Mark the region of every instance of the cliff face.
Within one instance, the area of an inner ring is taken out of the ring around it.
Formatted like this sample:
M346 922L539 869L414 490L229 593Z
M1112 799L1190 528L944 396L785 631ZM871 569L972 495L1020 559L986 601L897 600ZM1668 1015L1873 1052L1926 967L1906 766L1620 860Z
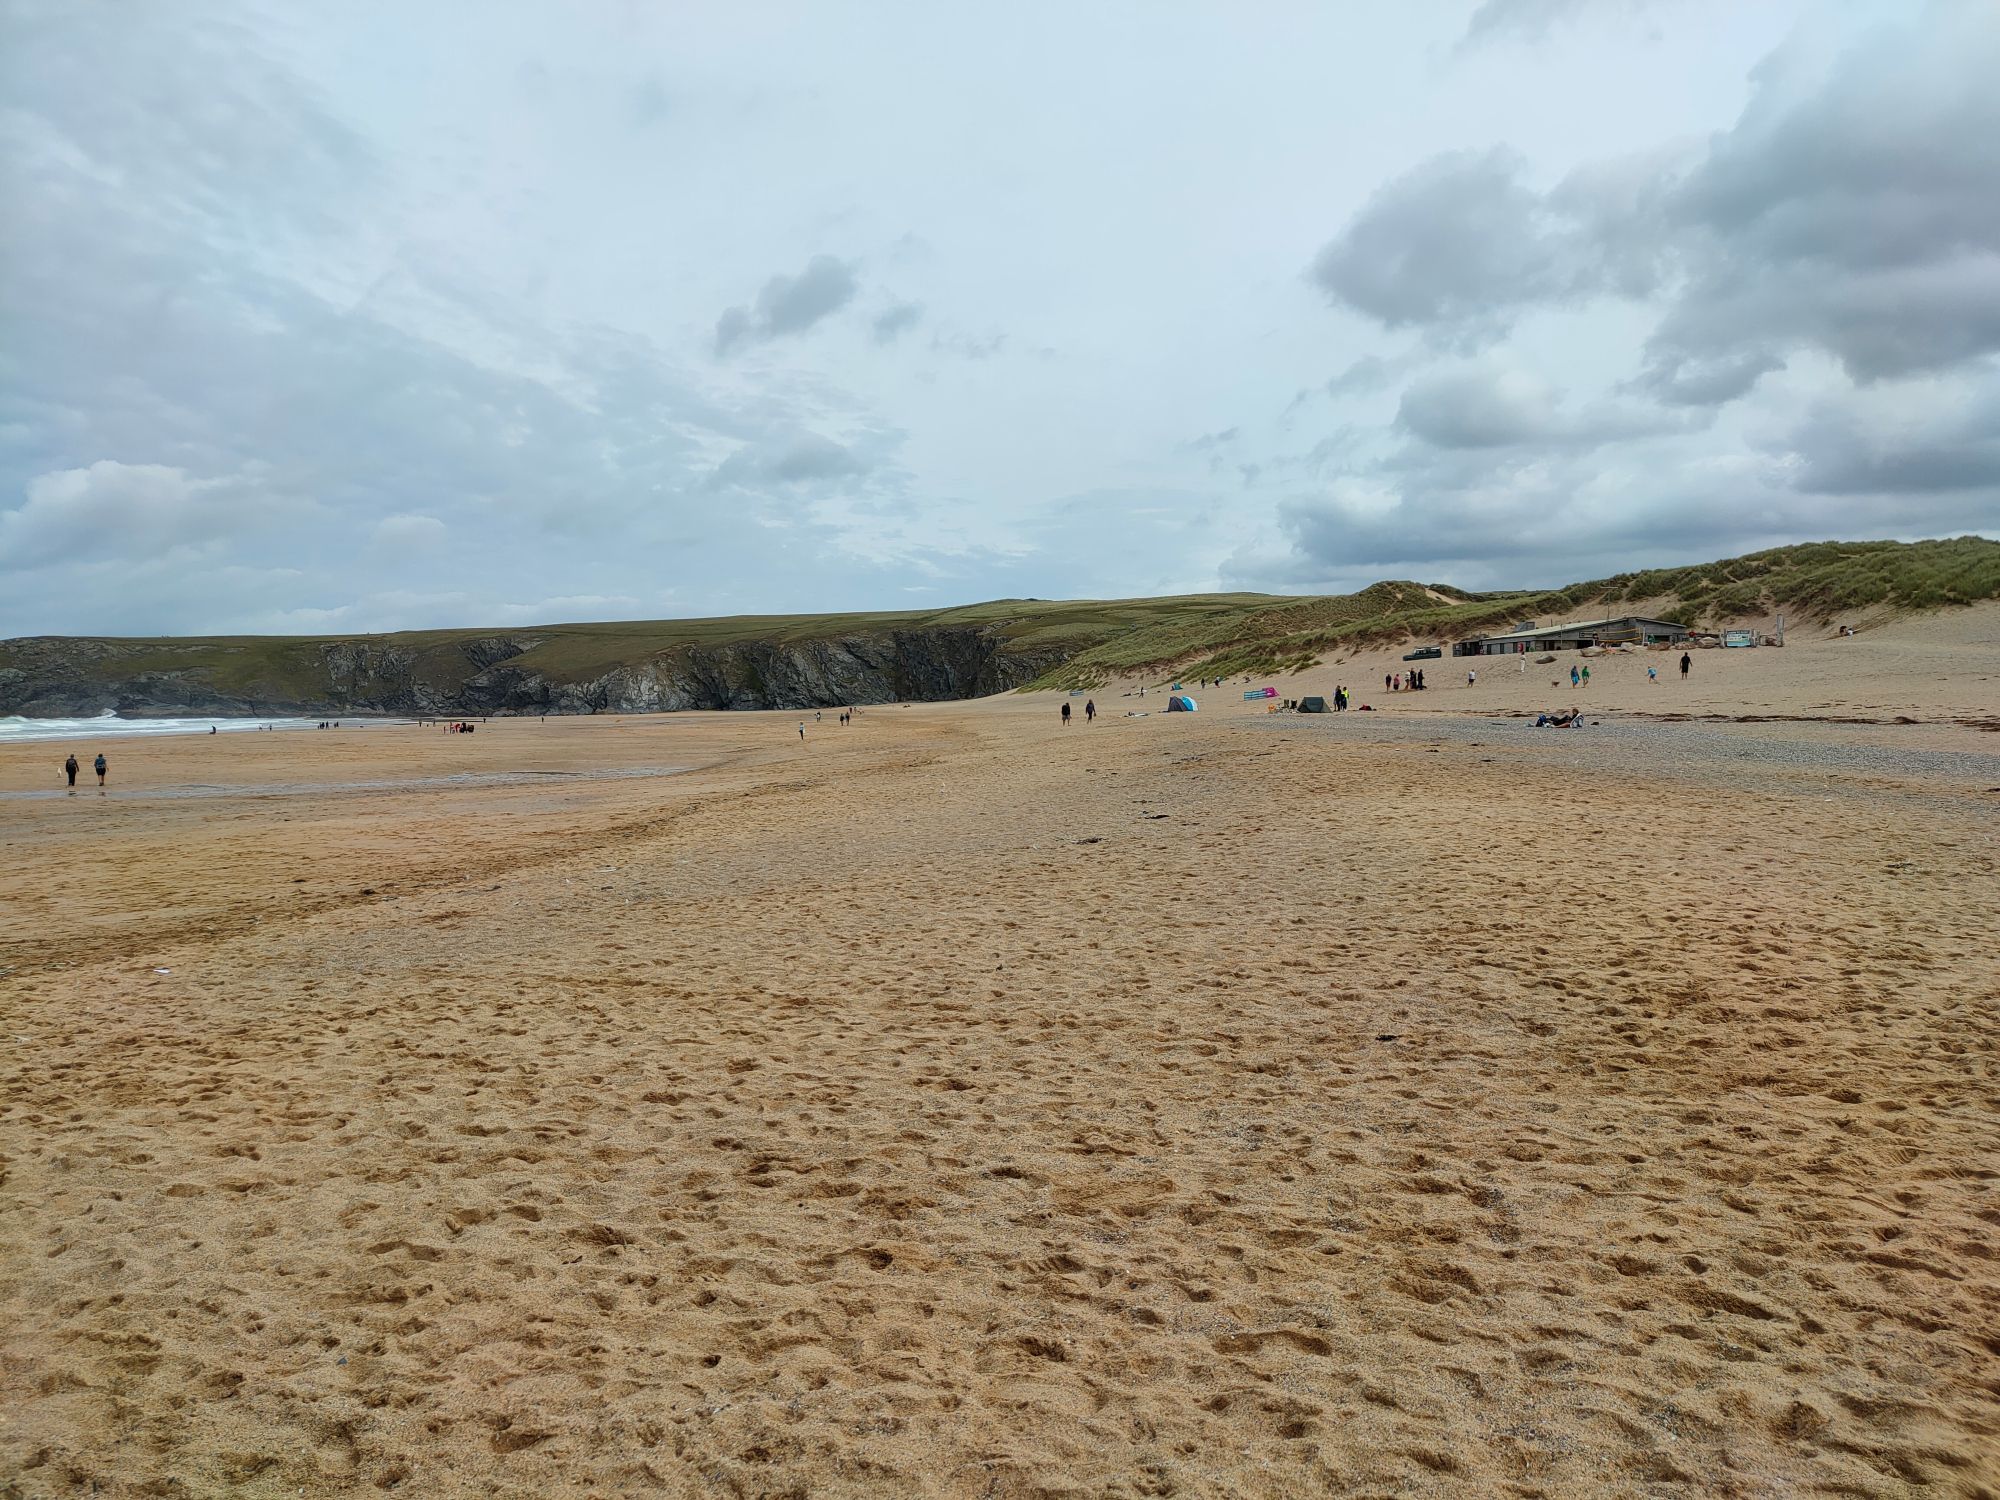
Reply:
M1072 653L1062 648L1013 649L1000 633L976 628L921 628L792 641L746 640L710 645L680 645L594 670L566 673L539 666L532 655L543 640L531 631L432 644L387 638L285 642L141 642L45 637L0 642L0 714L85 717L110 710L130 716L383 714L426 717L722 709L792 709L887 702L960 700L1015 688L1060 664Z

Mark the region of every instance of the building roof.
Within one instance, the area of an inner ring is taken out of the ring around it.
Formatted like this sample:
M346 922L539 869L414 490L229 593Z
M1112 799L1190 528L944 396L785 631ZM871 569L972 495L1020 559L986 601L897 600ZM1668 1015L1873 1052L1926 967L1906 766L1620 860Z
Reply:
M1689 628L1675 622L1640 616L1625 616L1575 622L1558 626L1540 627L1475 637L1482 641L1530 640L1548 637L1563 637L1585 634L1616 626L1655 626L1670 630L1686 632Z

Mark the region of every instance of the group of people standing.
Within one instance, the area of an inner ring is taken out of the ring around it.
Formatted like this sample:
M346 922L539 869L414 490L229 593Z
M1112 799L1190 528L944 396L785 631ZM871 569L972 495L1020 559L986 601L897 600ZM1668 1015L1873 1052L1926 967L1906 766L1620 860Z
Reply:
M1395 673L1385 674L1384 685L1386 691L1397 692L1408 690L1416 691L1425 689L1425 672L1420 669L1414 669L1407 673Z

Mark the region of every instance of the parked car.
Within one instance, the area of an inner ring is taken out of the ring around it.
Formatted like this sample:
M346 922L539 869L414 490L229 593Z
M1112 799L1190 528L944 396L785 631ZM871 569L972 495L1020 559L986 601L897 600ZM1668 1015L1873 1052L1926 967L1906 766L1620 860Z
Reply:
M1402 658L1405 661L1440 659L1442 654L1441 648L1433 646L1419 648L1404 654Z

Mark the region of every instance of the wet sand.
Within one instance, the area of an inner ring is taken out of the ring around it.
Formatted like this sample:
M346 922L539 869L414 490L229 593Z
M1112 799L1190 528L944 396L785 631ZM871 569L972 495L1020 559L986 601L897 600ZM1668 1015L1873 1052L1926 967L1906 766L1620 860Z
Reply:
M1198 716L1121 716L1060 729L1052 696L826 716L799 745L796 713L199 738L120 748L111 794L1 802L0 1088L0 1493L138 1495L1989 1495L2000 1472L2000 1113L1995 1097L1997 737L1962 726L1760 724L1534 732L1496 698L1441 717L1435 690L1368 721L1267 717L1221 700ZM1732 714L1900 703L1895 682L1821 693L1812 656L1792 649L1737 663ZM65 746L0 752L0 791L44 789Z

